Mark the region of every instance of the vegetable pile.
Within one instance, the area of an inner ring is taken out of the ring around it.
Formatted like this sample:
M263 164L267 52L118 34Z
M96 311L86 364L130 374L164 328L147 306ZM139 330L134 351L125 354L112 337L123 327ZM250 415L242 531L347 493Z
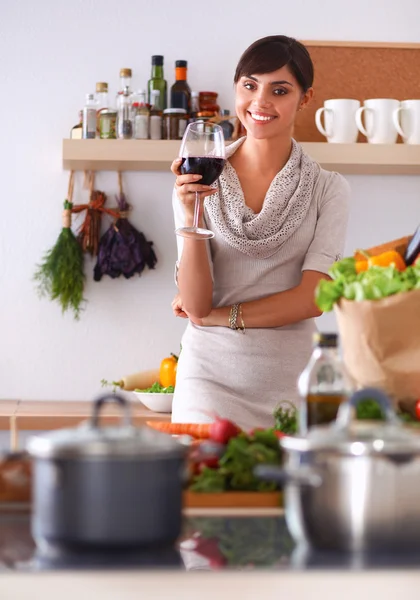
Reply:
M250 434L242 432L230 439L226 446L221 449L220 457L216 452L205 452L205 442L196 447L190 457L193 465L192 480L190 487L191 491L200 492L245 491L275 491L278 487L275 482L262 481L254 475L254 469L259 464L281 464L282 458L282 451L278 442L278 432L272 429L256 430Z
M315 301L320 310L327 312L332 310L334 305L342 298L353 301L376 300L400 293L420 288L420 261L418 260L412 265L406 267L402 257L397 251L388 251L377 256L371 257L364 261L357 260L353 257L348 257L334 263L328 273L333 281L321 280L316 290Z

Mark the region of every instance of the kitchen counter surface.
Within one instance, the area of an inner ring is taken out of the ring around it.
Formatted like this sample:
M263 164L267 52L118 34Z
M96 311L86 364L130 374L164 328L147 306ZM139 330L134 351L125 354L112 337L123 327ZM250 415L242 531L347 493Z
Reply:
M58 553L42 553L37 550L30 533L30 514L15 508L0 512L0 598L7 600L33 597L34 592L45 600L75 598L111 599L152 598L194 600L218 597L222 600L237 597L244 599L260 597L265 600L283 598L288 599L318 597L327 600L381 597L381 600L399 597L417 597L420 584L420 556L387 555L371 557L349 556L337 554L314 554L295 547L288 533L281 509L222 511L188 510L185 515L183 535L175 548L163 548L158 551L150 550L134 554L65 556ZM202 555L193 550L193 541L199 534L210 542Z
M0 400L0 429L12 429L36 431L48 430L66 427L74 427L91 416L92 406L92 401L73 401L7 400ZM154 413L137 401L131 403L133 423L138 426L149 420L170 420L170 413ZM118 406L111 404L107 404L101 413L101 418L108 424L119 422L121 412Z

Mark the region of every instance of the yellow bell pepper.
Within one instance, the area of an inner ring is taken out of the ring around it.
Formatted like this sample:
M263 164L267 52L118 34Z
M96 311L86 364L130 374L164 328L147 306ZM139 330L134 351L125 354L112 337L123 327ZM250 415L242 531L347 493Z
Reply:
M160 365L159 376L159 382L163 387L174 386L176 382L176 374L177 368L178 358L175 354L171 353L170 357L167 357L163 359Z

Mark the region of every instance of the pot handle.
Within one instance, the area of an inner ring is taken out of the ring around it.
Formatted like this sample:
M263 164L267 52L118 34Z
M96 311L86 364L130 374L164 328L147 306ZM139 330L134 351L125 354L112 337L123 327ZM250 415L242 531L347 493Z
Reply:
M361 401L368 399L374 400L378 403L384 414L385 420L389 423L397 426L401 426L401 423L396 414L392 406L392 403L388 395L378 388L370 387L366 387L355 392L347 401L342 403L339 408L336 420L332 427L342 430L347 429L351 422L352 418L352 407L356 407Z
M264 480L275 481L281 484L292 484L300 486L319 487L322 483L322 476L313 470L306 467L302 467L298 469L289 469L267 464L256 465L254 471L254 475L260 479Z
M109 394L111 393L100 396L94 402L92 415L90 419L90 426L95 428L99 428L99 421L100 413L103 407L106 402L115 402L119 404L123 412L122 423L123 426L131 426L131 413L130 406L127 400L121 396L116 394Z

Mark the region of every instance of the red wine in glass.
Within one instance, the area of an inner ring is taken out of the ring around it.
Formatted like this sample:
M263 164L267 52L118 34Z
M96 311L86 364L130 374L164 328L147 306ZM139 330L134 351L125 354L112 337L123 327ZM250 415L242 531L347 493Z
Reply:
M206 156L202 157L197 157L191 156L182 159L182 163L180 167L181 174L198 174L202 176L202 179L197 183L204 185L212 185L219 177L223 170L225 162L224 158L218 158Z
M202 175L202 179L197 182L198 185L212 185L219 177L223 170L225 163L225 145L223 131L219 125L202 121L197 121L187 126L181 145L180 155L182 162L179 171L183 174L197 174ZM185 237L196 239L209 239L214 237L213 231L198 227L200 208L200 199L199 192L196 193L193 227L183 227L176 230L176 234Z

